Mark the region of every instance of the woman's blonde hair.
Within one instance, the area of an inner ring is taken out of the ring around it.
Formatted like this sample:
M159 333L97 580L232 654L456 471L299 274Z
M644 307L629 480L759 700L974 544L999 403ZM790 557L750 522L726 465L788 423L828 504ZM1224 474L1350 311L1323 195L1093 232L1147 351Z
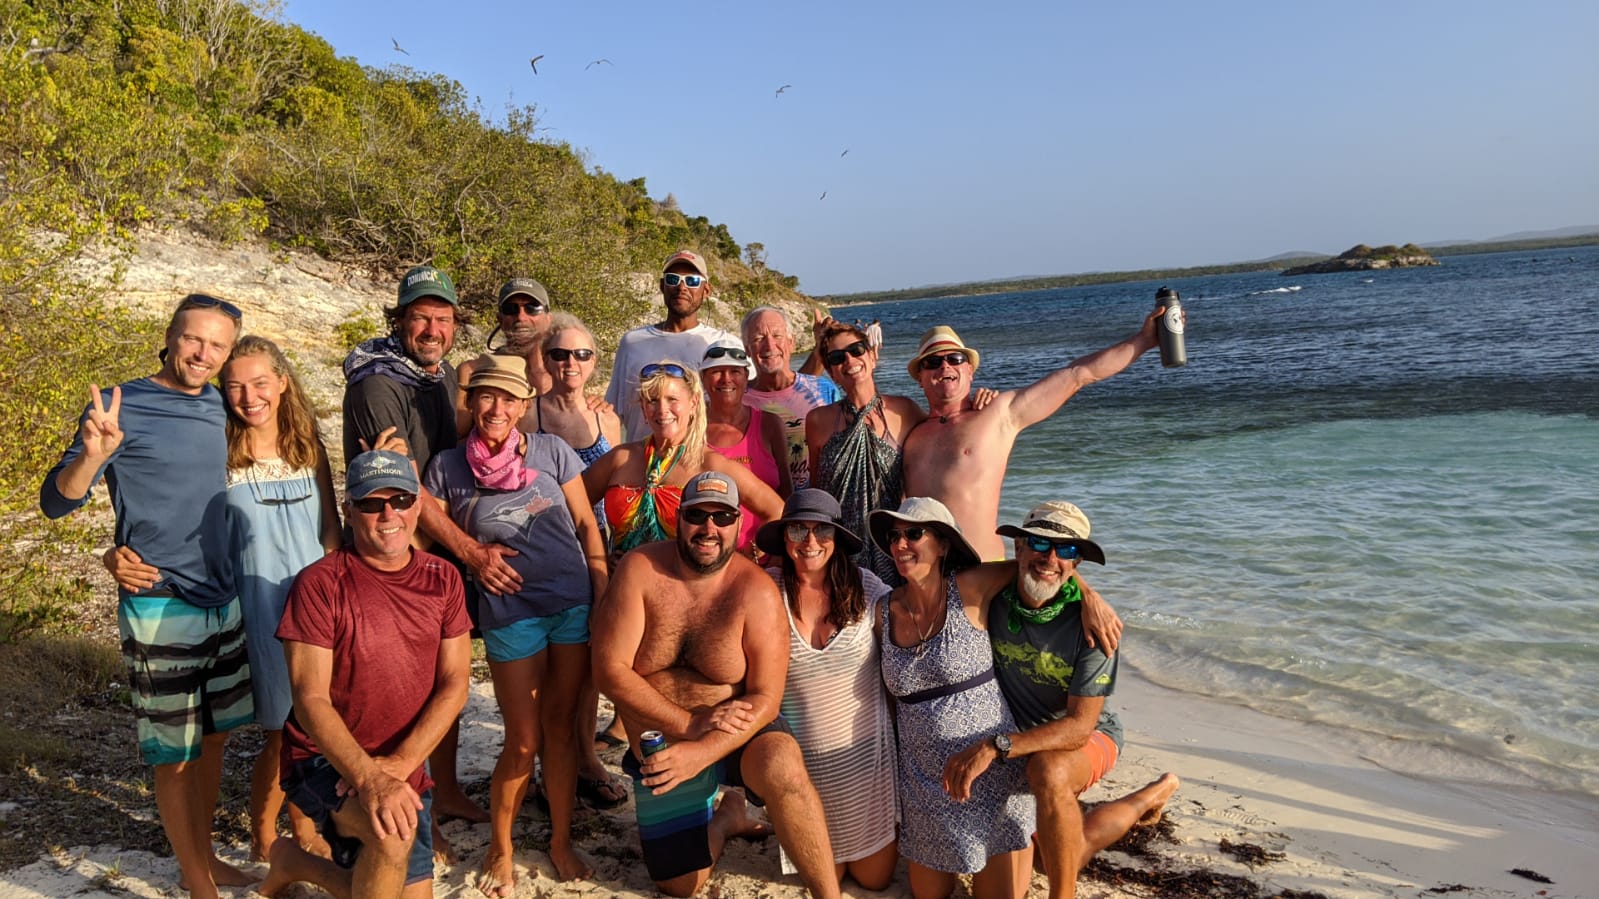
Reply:
M304 389L291 365L279 347L269 339L255 335L248 335L239 339L224 365L224 369L236 359L257 355L268 357L273 373L286 379L286 386L280 398L278 410L278 457L295 469L314 467L324 455L318 427ZM231 403L224 403L227 411L226 432L228 448L227 466L230 470L248 468L255 460L250 453L247 426L234 411Z
M659 400L668 381L676 381L684 384L689 395L691 412L687 435L683 442L684 460L698 466L703 460L706 444L706 418L703 389L698 377L691 367L672 360L662 360L641 367L641 371L653 365L674 365L684 370L687 377L679 378L664 371L659 371L640 379L638 397L640 403Z

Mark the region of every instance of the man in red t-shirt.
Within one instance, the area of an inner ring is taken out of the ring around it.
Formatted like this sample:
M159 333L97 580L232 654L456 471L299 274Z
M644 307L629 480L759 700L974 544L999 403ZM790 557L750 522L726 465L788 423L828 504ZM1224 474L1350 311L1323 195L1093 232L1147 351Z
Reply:
M270 897L298 880L314 883L339 896L420 898L432 895L431 782L422 765L464 707L469 681L469 628L460 576L452 565L409 544L417 523L419 483L410 459L393 451L368 451L348 465L345 513L355 541L307 568L296 578L276 635L283 641L294 702L283 732L282 780L288 799L315 821L333 849L332 861L312 856L290 840L279 840L270 852L271 870L259 891Z

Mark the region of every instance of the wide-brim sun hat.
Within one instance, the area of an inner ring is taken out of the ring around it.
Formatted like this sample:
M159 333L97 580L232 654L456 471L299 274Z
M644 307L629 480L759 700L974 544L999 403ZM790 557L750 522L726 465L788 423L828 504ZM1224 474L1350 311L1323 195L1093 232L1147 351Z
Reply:
M516 399L526 400L534 397L537 393L531 387L526 374L526 360L520 356L486 354L477 358L466 389L470 392L474 388L493 387L503 390Z
M782 517L765 523L757 530L754 541L761 550L775 557L785 556L787 551L784 536L786 525L793 522L814 522L834 525L835 552L851 555L858 553L864 545L860 537L843 525L841 509L836 499L822 489L804 488L794 492L785 503Z
M1062 501L1048 501L1037 506L1026 515L1022 526L1004 525L996 529L996 535L1016 538L1033 536L1049 540L1056 543L1071 544L1076 546L1083 559L1102 565L1106 564L1105 552L1097 543L1089 539L1091 528L1088 518L1076 505Z
M885 552L893 552L887 541L887 532L897 524L921 525L940 534L950 546L946 558L951 568L962 568L981 563L981 557L965 537L950 511L943 503L930 497L907 497L896 511L881 509L870 512L868 526L874 543Z

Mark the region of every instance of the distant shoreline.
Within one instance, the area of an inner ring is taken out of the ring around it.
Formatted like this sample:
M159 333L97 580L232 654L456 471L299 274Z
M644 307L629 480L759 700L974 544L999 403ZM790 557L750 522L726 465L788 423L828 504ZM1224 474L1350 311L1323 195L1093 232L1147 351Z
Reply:
M1126 283L1286 269L1295 265L1333 258L1330 254L1275 258L1270 260L1179 268L1087 273L941 285L883 291L870 291L812 297L814 302L836 309L900 300L968 297L1107 284ZM1437 257L1599 246L1599 233L1571 237L1534 240L1469 243L1424 248Z

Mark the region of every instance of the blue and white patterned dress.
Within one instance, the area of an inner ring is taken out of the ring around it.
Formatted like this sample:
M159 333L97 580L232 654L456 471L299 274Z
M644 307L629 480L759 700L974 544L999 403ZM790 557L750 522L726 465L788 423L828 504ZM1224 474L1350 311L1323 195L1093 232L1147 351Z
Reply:
M923 701L906 702L904 697L958 685L992 671L992 652L987 635L971 624L964 611L953 574L946 586L946 619L943 627L918 646L906 648L893 644L888 614L889 600L882 603L881 665L885 684L897 699L899 803L908 813L902 816L899 852L909 860L936 871L972 874L985 868L988 857L1026 848L1036 827L1036 811L1023 760L997 761L975 781L968 802L958 804L943 790L943 768L950 757L993 734L1018 730L997 683L992 677L973 687Z

